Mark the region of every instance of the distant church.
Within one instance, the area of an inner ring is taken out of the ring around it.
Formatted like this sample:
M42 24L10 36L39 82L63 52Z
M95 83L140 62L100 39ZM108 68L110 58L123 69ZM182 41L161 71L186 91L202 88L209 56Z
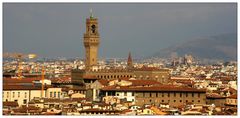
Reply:
M97 66L98 58L98 49L100 42L100 38L98 28L98 19L93 16L92 11L91 12L90 17L86 19L86 32L84 33L84 37L83 41L85 49L85 70L77 69L72 70L71 74L72 78L72 82L77 83L81 82L82 83L91 83L98 79L110 79L127 78L131 78L133 77L137 79L144 79L155 80L162 83L167 83L170 77L170 73L168 69L162 69L146 67L138 68L138 69L133 67L133 61L130 52L128 57L127 68L125 69L111 69L93 70L95 69L93 68Z

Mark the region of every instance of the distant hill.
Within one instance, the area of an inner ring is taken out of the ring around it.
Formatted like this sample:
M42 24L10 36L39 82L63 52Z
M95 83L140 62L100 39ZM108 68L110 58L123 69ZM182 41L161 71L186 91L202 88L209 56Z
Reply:
M170 57L171 53L175 53L175 52L179 55L177 56L182 56L186 54L190 54L200 59L215 59L228 61L231 60L237 60L237 35L236 33L233 33L229 34L224 34L213 36L202 38L184 42L183 43L178 45L174 45L164 49L162 49L151 56L152 57L158 57L165 58Z

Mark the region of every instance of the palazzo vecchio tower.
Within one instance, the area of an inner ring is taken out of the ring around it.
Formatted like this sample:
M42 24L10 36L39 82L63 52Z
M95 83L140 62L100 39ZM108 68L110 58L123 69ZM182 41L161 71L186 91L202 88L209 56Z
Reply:
M84 39L85 55L85 61L86 69L91 69L92 66L97 65L98 55L98 48L100 41L99 33L98 28L98 19L93 17L92 10L90 10L90 17L86 19L86 32L84 34Z

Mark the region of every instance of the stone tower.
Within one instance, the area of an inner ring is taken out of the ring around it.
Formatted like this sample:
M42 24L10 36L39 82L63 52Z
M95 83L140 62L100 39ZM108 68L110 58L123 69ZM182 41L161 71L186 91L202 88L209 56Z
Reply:
M98 19L93 17L92 10L89 12L91 13L89 18L86 19L86 32L84 34L84 40L85 54L86 58L85 56L85 61L86 69L91 69L92 66L97 65L98 48L100 40L99 36L98 25Z

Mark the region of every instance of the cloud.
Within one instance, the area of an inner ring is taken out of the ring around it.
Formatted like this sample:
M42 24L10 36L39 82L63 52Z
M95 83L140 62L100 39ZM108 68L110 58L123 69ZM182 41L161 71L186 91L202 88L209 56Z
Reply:
M209 4L61 4L57 3L51 4L22 4L5 4L3 6L4 27L3 28L4 51L27 51L31 49L48 56L66 56L70 57L79 56L84 57L84 50L82 42L83 34L85 31L85 18L89 16L89 9L93 8L95 16L99 18L100 34L101 37L100 52L99 56L105 55L108 57L125 57L130 49L133 54L146 55L150 53L173 44L196 37L215 35L227 32L236 32L237 9L236 4L219 4L215 3ZM26 43L31 44L46 44L46 46L36 45L26 45ZM26 46L25 50L21 48ZM68 47L75 47L73 48L66 48Z

